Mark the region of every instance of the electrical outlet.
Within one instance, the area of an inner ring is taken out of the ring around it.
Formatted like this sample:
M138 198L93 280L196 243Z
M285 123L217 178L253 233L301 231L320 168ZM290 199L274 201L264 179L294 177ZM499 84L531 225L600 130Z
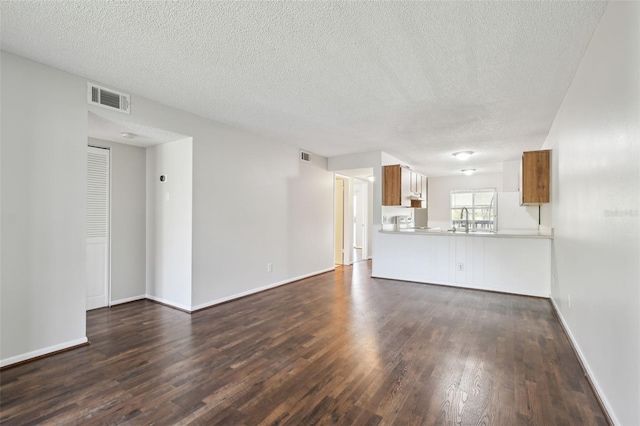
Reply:
M267 272L272 272L273 268L273 267L272 263L268 263L267 266Z
M464 271L464 264L462 263L458 263L457 266L457 270L460 271Z
M568 294L567 301L568 308L572 307L571 306L571 298L570 294Z

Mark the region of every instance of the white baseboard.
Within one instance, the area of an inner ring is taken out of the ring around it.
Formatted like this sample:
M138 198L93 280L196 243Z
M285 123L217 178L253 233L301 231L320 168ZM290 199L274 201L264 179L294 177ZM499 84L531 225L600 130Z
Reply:
M595 392L597 397L607 412L606 414L614 425L619 425L621 424L616 417L614 411L597 381L578 343L572 333L553 297L550 297L552 305L560 321L565 332L570 340L588 379Z
M4 367L21 362L66 349L87 343L89 339L85 338L78 339L71 341L47 347L33 351L23 354L0 360L0 367Z
M194 311L210 307L222 303L243 297L280 286L296 281L313 276L335 270L335 267L325 269L321 270L299 276L250 290L208 302L194 306L191 310Z
M142 294L144 295L140 295L121 299L115 300L111 302L111 306L113 306L126 303L144 299L148 297L146 294Z
M145 297L150 300L155 301L168 306L176 308L180 310L188 312L192 312L193 308L192 310L189 306L179 304L168 300L147 294Z

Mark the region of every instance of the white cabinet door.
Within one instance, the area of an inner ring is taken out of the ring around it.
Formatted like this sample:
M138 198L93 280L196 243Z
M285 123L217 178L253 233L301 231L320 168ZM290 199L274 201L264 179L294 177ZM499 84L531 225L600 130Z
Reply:
M401 167L401 206L406 207L411 207L411 192L412 174L411 170L405 167Z
M87 215L86 219L87 255L87 271L86 310L109 306L110 261L109 238L110 164L110 153L108 149L88 147L87 178Z

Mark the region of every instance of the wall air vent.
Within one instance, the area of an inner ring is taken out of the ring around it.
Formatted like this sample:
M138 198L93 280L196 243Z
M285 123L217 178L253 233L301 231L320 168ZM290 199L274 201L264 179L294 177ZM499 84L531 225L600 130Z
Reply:
M306 162L311 162L311 160L312 154L308 152L300 150L300 160Z
M128 114L130 114L130 96L126 94L102 87L92 83L88 83L88 102L94 105Z

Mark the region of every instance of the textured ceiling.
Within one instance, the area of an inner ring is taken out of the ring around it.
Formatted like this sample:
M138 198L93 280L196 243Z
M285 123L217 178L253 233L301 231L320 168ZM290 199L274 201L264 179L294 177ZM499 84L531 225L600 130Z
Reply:
M324 156L383 150L431 176L450 174L462 167L450 154L461 149L478 152L464 166L477 168L479 172L499 169L501 161L518 158L521 151L540 148L573 77L606 3L589 1L535 2L217 2L195 1L163 2L103 1L2 1L2 49L152 100L277 139Z

